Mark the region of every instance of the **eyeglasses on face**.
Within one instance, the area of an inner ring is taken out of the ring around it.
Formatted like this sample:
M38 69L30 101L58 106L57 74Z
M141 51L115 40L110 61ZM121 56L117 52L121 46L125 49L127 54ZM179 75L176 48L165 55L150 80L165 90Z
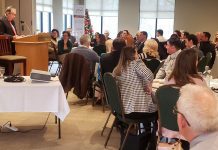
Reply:
M173 108L173 112L175 115L179 114L183 116L183 117L186 121L189 127L190 126L191 126L187 119L186 118L182 113L178 111L176 104Z

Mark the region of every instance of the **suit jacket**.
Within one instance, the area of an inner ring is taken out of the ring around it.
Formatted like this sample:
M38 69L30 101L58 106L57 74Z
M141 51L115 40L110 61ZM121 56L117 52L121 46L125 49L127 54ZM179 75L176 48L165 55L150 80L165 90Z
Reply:
M84 57L78 54L74 53L69 53L71 54L67 54L64 60L64 62L59 78L65 92L69 92L72 88L74 88L73 93L79 97L81 99L85 97L88 89L90 79L90 75L91 73L89 67L90 69L89 63Z
M15 35L11 26L8 20L7 21L7 17L3 16L5 17L0 18L0 35L6 35L10 36L11 41L13 40L13 36ZM15 48L15 44L11 42L12 52L13 55L17 54L16 53ZM14 20L12 21L11 22L14 27L16 32L17 32L15 24L15 21Z
M140 42L137 47L137 50L138 54L143 53L144 43L145 42Z
M209 65L210 69L211 69L214 63L216 56L215 45L213 44L209 41L205 42L200 42L200 47L199 48L203 53L205 57L209 51L212 55L212 57L209 63Z
M122 51L113 51L110 53L108 53L102 56L100 60L101 69L101 73L102 75L107 72L113 72L113 70L116 66L118 63L120 56L120 52Z
M15 35L11 26L9 22L5 16L1 18L0 21L0 34L3 34L13 36ZM14 20L11 22L14 27L16 32L17 32L15 24L15 21Z

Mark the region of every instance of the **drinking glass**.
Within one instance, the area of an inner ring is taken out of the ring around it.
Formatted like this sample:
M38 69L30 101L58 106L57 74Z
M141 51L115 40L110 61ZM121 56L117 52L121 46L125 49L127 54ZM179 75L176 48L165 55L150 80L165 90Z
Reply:
M0 67L0 78L3 78L5 72L5 68L4 67Z

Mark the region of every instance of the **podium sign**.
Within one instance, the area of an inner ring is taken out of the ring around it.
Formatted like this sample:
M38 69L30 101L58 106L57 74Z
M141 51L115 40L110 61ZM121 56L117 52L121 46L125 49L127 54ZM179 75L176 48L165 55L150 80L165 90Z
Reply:
M74 5L74 27L75 35L78 42L79 40L79 39L84 33L84 16L85 10L84 5Z

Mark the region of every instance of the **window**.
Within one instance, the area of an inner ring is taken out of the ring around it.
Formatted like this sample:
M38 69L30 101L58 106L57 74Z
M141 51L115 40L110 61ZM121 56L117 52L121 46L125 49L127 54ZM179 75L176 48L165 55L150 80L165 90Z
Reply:
M74 0L63 0L63 29L66 30L68 28L73 28L73 11L74 7L73 9L74 4Z
M41 0L36 0L36 22L37 30L39 30L41 32L50 32L53 27L53 22L52 5L52 0L45 0L47 1Z
M148 32L148 36L151 37L155 37L156 30L159 29L163 29L165 38L169 38L170 36L173 32L174 18L174 14L175 0L141 0L140 7L140 31L144 30Z
M119 0L85 0L85 5L89 12L90 17L92 26L93 26L94 33L97 32L102 33L106 30L108 30L110 32L110 36L111 38L115 38L118 32L118 10Z

